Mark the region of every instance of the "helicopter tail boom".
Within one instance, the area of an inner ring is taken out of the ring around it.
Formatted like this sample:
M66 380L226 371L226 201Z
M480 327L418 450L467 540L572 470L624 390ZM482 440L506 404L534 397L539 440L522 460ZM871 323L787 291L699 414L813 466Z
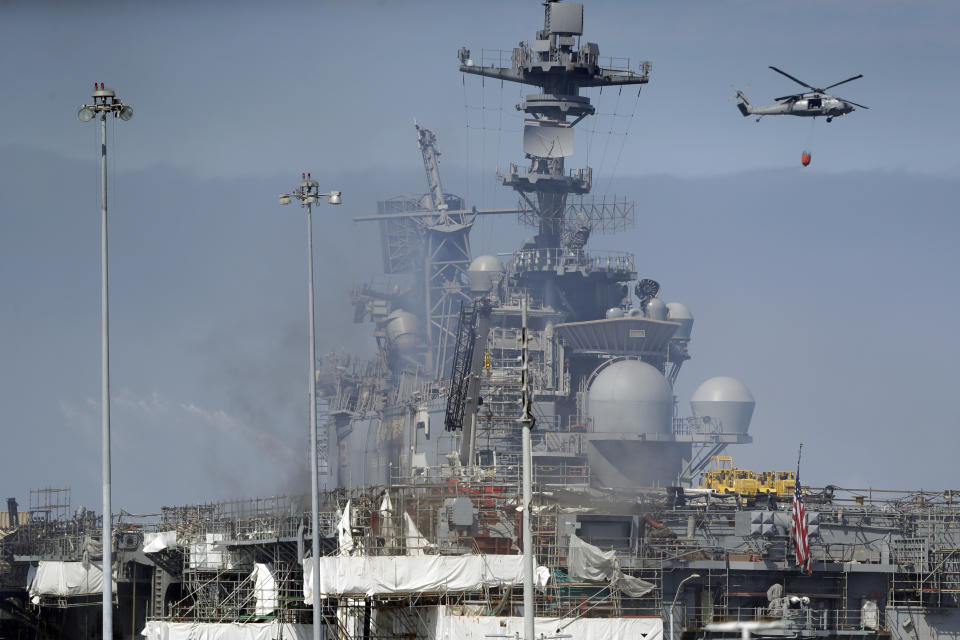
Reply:
M748 100L741 90L736 90L737 106L741 113L745 117L751 114L751 106Z

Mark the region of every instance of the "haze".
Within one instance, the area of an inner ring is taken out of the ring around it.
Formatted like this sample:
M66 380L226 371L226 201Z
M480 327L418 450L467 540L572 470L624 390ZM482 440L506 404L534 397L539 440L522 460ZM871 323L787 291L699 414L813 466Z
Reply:
M306 242L302 210L275 204L304 171L343 193L344 206L315 208L319 324L318 351L372 352L369 325L353 325L348 295L352 284L377 277L381 268L377 227L351 223L351 217L375 212L377 199L425 189L412 118L439 135L444 186L479 207L510 206L517 199L494 181L495 168L520 159L519 87L460 77L455 56L459 47L505 49L532 38L543 19L540 2L196 3L0 2L0 33L6 53L0 74L6 117L0 130L1 492L27 505L30 488L71 487L74 504L100 508L99 127L75 119L94 82L103 82L136 110L134 120L109 124L114 508L143 513L168 505L306 490L307 395ZM727 449L740 467L792 469L798 444L804 442L804 481L815 486L956 489L954 452L960 449L960 420L952 394L958 382L958 189L956 60L960 58L960 6L951 3L864 0L847 2L586 2L585 39L599 43L601 55L653 61L650 84L641 91L591 93L601 115L578 125L575 165L595 168L594 195L622 195L638 201L637 228L616 237L595 237L591 246L634 250L641 274L661 281L664 298L687 303L695 317L691 355L676 390L683 416L695 386L713 375L733 375L749 385L759 402L751 428L755 444ZM742 119L731 98L736 84L758 105L801 88L766 68L772 64L818 87L861 73L866 77L838 88L839 95L871 107L828 123L797 118ZM530 232L509 219L480 221L473 235L474 253L513 251ZM814 154L810 168L799 166L803 149Z

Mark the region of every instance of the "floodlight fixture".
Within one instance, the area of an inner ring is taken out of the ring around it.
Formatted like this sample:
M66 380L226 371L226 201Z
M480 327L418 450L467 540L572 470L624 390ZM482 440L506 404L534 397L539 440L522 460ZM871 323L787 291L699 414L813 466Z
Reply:
M339 205L342 203L341 196L341 192L336 190L332 190L329 195L328 200L328 204L335 205Z
M129 121L133 116L133 110L131 106L124 105L117 114L121 119L125 121Z
M78 113L78 119L82 122L88 122L93 119L95 114L93 110L86 106L83 106Z

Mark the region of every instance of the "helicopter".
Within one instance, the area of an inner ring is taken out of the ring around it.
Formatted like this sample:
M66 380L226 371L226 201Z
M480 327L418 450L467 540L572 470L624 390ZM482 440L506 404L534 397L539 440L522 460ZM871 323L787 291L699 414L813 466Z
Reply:
M758 123L763 116L770 115L788 115L810 117L825 116L827 123L831 122L833 118L853 112L855 106L865 109L869 107L841 98L827 94L826 90L863 77L862 73L823 88L816 88L773 66L768 67L811 90L807 92L774 98L780 104L753 107L741 90L736 90L737 105L743 116L755 115Z

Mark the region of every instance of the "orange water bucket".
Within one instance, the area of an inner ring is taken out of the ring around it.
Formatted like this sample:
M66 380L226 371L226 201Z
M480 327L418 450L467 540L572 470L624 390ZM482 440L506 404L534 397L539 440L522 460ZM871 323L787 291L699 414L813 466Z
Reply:
M810 164L812 157L810 153L804 150L801 155L801 162L803 166L807 166Z

